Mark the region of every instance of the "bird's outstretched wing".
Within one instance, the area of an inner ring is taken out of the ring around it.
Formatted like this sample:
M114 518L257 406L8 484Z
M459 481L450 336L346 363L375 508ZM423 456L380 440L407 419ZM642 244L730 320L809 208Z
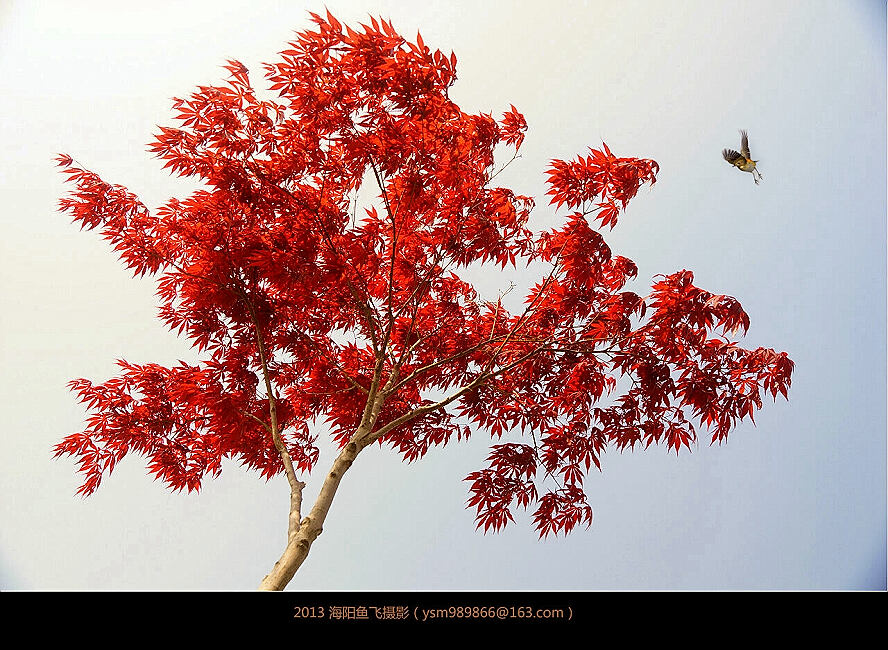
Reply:
M744 157L748 159L751 159L749 148L747 132L744 130L740 130L741 138L741 152Z
M731 149L723 149L723 156L726 161L735 166L739 163L745 162L744 157L739 153Z

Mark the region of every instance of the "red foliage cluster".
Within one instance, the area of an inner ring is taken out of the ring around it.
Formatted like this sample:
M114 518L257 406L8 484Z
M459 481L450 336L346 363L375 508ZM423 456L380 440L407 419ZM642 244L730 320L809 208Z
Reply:
M484 530L505 526L515 506L531 507L539 534L565 532L592 519L582 480L610 444L622 449L662 442L676 451L695 440L694 418L720 441L737 422L761 407L763 393L787 395L793 365L784 352L742 349L728 337L747 328L749 320L736 300L702 291L686 270L659 279L645 298L623 288L637 273L633 262L613 254L590 219L610 228L642 185L656 182L655 161L614 156L606 145L570 162L553 160L548 171L551 203L572 210L561 227L535 234L526 226L533 200L492 184L496 146L519 150L528 125L514 106L501 119L464 113L447 95L455 77L456 57L404 39L384 20L351 29L330 16L313 16L318 29L301 33L265 72L277 99L259 100L242 64L230 61L228 81L174 101L178 127L161 128L150 148L175 173L200 180L205 188L150 212L134 195L59 157L73 189L60 206L86 229L98 229L135 273L157 275L161 318L205 356L201 363L170 368L121 362L122 375L99 384L79 379L70 385L91 412L85 430L64 438L55 454L76 456L86 478L79 492L88 495L130 450L147 457L150 471L174 489L198 490L203 476L219 474L223 458L234 458L270 477L284 468L270 431L277 430L298 471L309 472L319 456L309 425L325 426L341 445L352 439L360 422L412 462L433 447L484 429L495 437L522 436L525 442L494 444L487 468L470 475L470 504ZM500 301L484 300L457 271L478 261L505 266L545 261L548 271L529 291L523 311L511 314ZM376 199L358 209L360 188L375 187Z
M550 203L559 208L565 204L571 210L582 206L587 215L593 206L597 209L594 215L601 222L601 226L613 228L616 224L618 214L636 194L642 183L655 183L659 165L653 160L630 158L616 158L605 143L602 150L590 149L590 155L586 157L578 156L575 161L552 160L548 171L550 190L546 193L552 197Z

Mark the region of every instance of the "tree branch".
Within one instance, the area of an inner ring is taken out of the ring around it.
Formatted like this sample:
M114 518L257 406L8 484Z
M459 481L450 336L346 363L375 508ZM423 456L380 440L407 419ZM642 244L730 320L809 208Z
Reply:
M264 341L254 306L245 291L241 288L241 293L248 309L254 329L263 377L268 397L269 407L270 429L274 445L281 457L287 479L290 486L290 508L288 520L288 539L294 538L300 526L302 493L305 486L296 476L292 460L280 434L280 430L277 415L277 408L275 396L269 372Z

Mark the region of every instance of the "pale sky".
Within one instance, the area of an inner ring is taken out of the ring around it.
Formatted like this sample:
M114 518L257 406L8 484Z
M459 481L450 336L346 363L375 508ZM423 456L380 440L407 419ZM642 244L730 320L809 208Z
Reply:
M526 515L498 535L476 532L464 476L484 466L489 442L481 432L406 466L387 447L363 452L343 482L323 531L289 590L810 590L886 590L886 14L884 2L772 1L460 1L420 3L404 0L205 1L136 3L0 1L0 283L0 423L0 590L253 590L279 556L285 541L289 489L282 475L268 483L231 462L197 494L172 494L148 476L143 458L129 456L93 497L80 499L75 461L52 459L51 449L63 436L82 429L86 413L65 386L74 377L105 380L116 373L115 361L171 363L194 354L156 319L153 282L133 279L96 233L82 232L55 208L66 190L52 158L64 151L110 182L124 184L152 208L187 190L145 151L157 125L171 125L170 98L222 80L227 58L244 61L256 86L264 84L260 63L272 60L323 6L351 25L380 14L411 40L419 29L428 45L458 55L458 79L450 95L465 111L501 113L514 103L530 125L520 158L499 178L514 190L539 197L531 223L550 228L560 217L545 205L544 170L552 158L570 158L603 141L618 155L655 158L662 168L657 185L640 193L606 241L639 265L638 293L645 294L654 275L690 268L699 287L739 298L753 324L743 344L787 350L797 364L789 401L771 403L718 447L703 437L693 453L670 454L663 448L604 455L602 472L586 480L595 522L567 537L539 541ZM722 148L738 148L738 129L745 129L765 180L759 185L721 160ZM521 270L484 276L489 292L530 277ZM311 501L332 458L326 446L305 497Z

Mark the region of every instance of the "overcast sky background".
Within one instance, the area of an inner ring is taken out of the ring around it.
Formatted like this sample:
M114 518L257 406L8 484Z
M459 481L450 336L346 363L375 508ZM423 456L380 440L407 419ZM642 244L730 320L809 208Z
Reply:
M701 288L738 297L752 321L745 345L786 349L797 364L789 401L772 402L721 446L710 446L705 435L693 453L670 454L663 448L604 455L603 472L587 479L595 523L566 537L538 541L527 515L498 535L476 532L463 477L484 465L488 442L482 434L407 466L387 449L369 448L346 476L324 529L290 590L886 589L886 19L884 2L736 1L442 2L326 0L337 18L354 25L371 14L390 18L401 34L458 56L458 79L450 95L465 111L501 113L514 103L530 125L520 158L502 183L538 198L533 225L550 227L559 218L545 204L544 170L551 158L569 158L605 141L617 155L655 158L662 168L657 185L640 193L607 241L640 266L636 292L645 293L654 275L689 268ZM98 235L81 231L55 209L65 189L52 157L64 151L107 180L127 186L153 209L183 189L145 150L157 125L171 125L170 98L222 80L226 58L242 60L262 88L261 62L271 61L323 2L214 1L131 3L0 1L0 401L0 589L44 590L254 589L279 556L285 542L288 494L283 476L268 483L231 462L197 494L172 494L149 478L142 458L129 456L88 500L74 496L81 479L72 460L51 460L51 446L82 427L86 413L65 386L74 377L104 380L116 373L115 359L171 364L194 355L156 319L153 281L133 279ZM746 128L765 180L759 185L721 160L722 148L739 148L739 128ZM530 281L520 272L487 275L489 288ZM309 477L306 499L313 500L320 478ZM317 475L333 460L324 454Z

